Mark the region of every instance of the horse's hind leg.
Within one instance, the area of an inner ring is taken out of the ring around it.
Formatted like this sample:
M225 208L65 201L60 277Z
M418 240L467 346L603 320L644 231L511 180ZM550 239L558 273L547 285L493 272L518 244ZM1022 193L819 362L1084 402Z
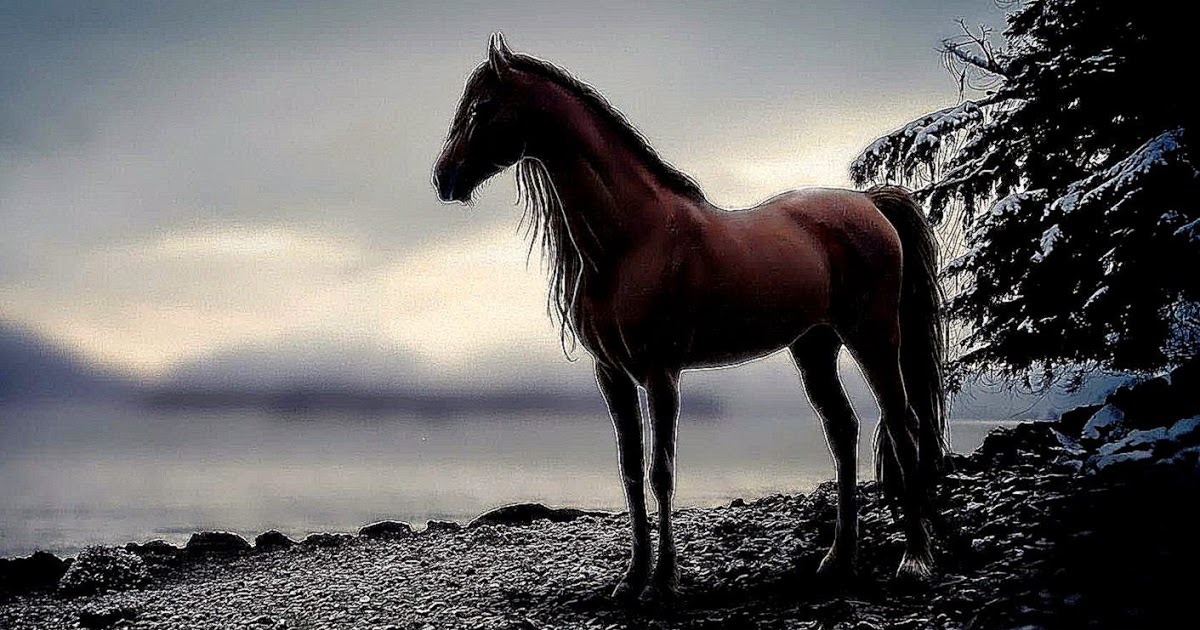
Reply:
M596 381L608 407L615 428L620 471L628 506L632 537L632 549L630 563L625 575L616 587L613 596L619 599L631 599L639 594L648 577L650 562L650 544L648 519L645 504L642 425L636 384L625 373L596 362Z
M858 535L857 490L857 459L859 422L845 393L838 375L837 358L842 342L834 330L825 325L809 331L790 346L790 351L804 382L809 399L821 417L830 450L835 461L839 491L837 509L837 520L833 545L819 566L818 573L822 575L848 574L853 572L857 553Z
M880 406L882 427L891 443L891 454L900 473L900 497L906 542L906 549L897 574L902 577L925 578L931 573L933 564L930 538L925 519L927 495L917 471L918 457L918 420L908 401L901 373L899 350L899 326L895 316L862 323L846 340L849 347L862 368Z

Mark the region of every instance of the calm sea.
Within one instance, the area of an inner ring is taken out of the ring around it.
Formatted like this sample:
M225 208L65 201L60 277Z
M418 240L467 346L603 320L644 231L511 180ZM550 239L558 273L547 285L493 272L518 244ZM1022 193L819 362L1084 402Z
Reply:
M0 556L24 555L38 548L69 556L88 544L115 544L161 538L180 544L195 530L224 528L250 537L272 527L298 538L312 531L354 531L364 523L388 517L420 524L428 519L466 520L495 505L527 501L592 508L623 509L623 498L617 478L612 427L602 414L481 414L434 419L395 414L358 415L331 413L288 415L240 410L207 412L164 410L115 402L79 404L50 403L0 407ZM775 492L802 493L832 475L830 457L812 412L747 414L688 420L686 412L679 431L677 506L705 506ZM954 422L953 444L959 451L974 448L990 428L1005 422ZM864 427L861 469L869 469L869 425Z

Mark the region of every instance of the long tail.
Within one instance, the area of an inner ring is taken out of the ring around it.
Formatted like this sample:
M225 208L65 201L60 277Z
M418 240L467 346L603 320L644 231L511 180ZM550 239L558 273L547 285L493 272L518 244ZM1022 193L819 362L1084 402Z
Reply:
M901 370L910 405L919 420L919 472L925 488L932 488L942 473L945 456L949 450L943 370L946 340L941 311L944 298L938 279L938 248L932 229L919 205L907 190L894 186L876 186L866 191L867 195L898 232L903 247L902 290L900 302ZM899 466L886 432L876 432L876 475L886 493L897 499L900 488Z

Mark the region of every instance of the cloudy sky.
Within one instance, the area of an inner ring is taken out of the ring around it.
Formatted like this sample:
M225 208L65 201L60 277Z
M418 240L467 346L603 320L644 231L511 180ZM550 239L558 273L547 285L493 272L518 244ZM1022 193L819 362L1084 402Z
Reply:
M563 362L556 331L545 313L545 277L535 260L527 266L510 174L486 186L473 209L440 204L429 182L431 169L467 74L483 59L489 33L502 29L514 49L554 61L597 87L637 125L664 157L695 177L714 203L745 206L778 191L808 185L847 185L846 165L868 141L922 113L956 101L956 85L940 64L938 41L955 33L954 17L997 23L1001 17L992 0L825 0L818 2L467 2L421 3L275 2L62 2L41 0L0 5L0 318L28 326L106 366L154 380L198 358L249 348L282 354L297 347L404 357L428 372L488 377L499 359L518 366Z

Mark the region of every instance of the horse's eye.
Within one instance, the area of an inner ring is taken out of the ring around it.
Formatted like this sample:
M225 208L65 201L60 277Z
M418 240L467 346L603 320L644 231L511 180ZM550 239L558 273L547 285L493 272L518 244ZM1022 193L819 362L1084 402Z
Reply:
M472 110L474 114L479 115L491 112L493 105L493 100L489 98L490 99L481 99L474 102Z

